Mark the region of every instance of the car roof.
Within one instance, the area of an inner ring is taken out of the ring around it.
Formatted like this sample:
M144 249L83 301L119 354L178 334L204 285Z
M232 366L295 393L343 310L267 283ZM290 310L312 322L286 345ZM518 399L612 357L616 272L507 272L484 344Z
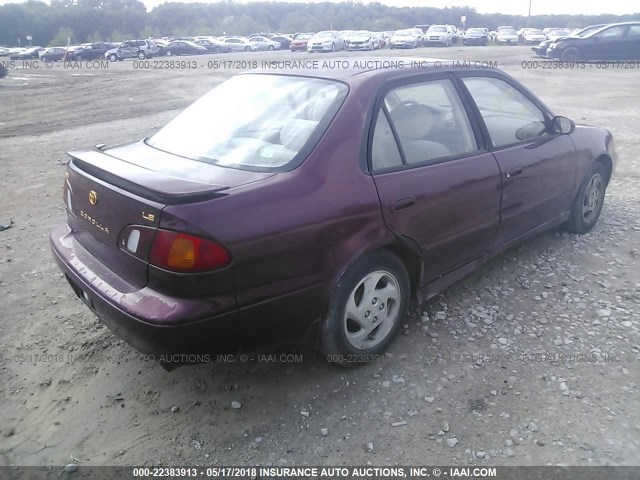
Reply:
M482 65L466 68L470 61L416 57L395 57L391 58L383 57L335 57L317 61L320 68L306 68L298 65L315 60L274 60L271 64L275 68L262 68L248 71L240 74L269 74L299 76L340 81L350 84L359 81L364 75L368 78L380 77L381 82L413 75L417 73L442 73L467 70L480 71L484 69ZM502 72L487 65L486 70Z

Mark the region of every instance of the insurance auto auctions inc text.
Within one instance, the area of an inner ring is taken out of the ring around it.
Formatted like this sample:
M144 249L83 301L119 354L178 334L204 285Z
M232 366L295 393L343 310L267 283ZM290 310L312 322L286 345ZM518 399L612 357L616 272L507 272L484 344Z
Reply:
M259 467L257 474L259 478L338 478L342 479L359 478L373 479L378 478L437 478L442 476L451 477L496 477L496 467L449 467L445 468L433 467Z

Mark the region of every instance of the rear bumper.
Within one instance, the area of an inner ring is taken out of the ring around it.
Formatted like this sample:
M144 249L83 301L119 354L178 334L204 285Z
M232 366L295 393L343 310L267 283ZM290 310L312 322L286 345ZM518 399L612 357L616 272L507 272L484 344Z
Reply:
M50 243L54 258L75 292L112 332L142 352L156 355L167 354L210 353L227 352L237 348L239 339L238 312L234 309L220 310L225 303L215 298L200 298L196 299L174 298L146 287L124 292L109 284L108 270L97 262L86 261L88 253L75 239L66 223L55 228L50 235Z

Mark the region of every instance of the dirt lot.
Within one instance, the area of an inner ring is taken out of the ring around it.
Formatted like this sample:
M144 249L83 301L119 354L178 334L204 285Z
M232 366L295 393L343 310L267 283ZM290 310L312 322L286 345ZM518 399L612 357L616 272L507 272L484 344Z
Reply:
M168 372L146 360L108 332L75 296L53 263L48 244L48 232L65 218L61 195L66 150L103 143L111 145L133 141L151 133L234 70L135 71L132 61L109 65L108 70L14 69L0 84L0 223L16 222L0 235L0 465L57 465L69 463L71 455L86 465L189 464L355 465L359 464L636 465L640 462L640 159L640 71L636 69L522 69L522 60L532 59L527 47L472 47L418 50L407 55L499 61L499 67L525 83L558 113L612 130L619 146L620 165L609 189L600 222L592 232L581 237L554 230L513 249L429 302L412 316L385 358L377 363L348 371L305 356L305 362L255 361L201 365ZM202 59L298 59L307 54L275 53L206 57Z

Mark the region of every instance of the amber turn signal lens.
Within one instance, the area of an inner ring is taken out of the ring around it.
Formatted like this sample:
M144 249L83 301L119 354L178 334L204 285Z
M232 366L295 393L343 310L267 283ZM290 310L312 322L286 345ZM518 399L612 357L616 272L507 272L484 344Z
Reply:
M195 244L191 239L179 237L175 239L171 245L167 258L167 265L174 268L184 269L188 269L193 267L195 263Z

